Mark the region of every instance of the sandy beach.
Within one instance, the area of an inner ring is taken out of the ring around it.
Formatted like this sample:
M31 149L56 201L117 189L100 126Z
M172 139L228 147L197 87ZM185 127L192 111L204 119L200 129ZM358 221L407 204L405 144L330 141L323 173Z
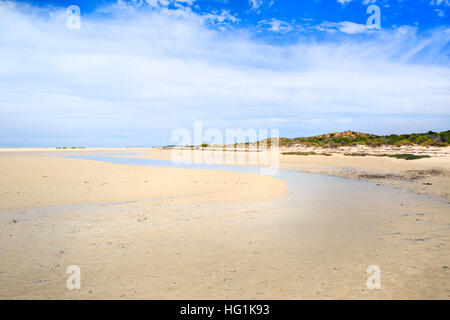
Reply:
M413 147L391 148L386 147L376 148L360 147L331 149L321 148L286 148L280 149L279 162L279 168L282 169L316 173L345 178L357 179L396 186L409 190L416 193L436 195L450 199L450 147L436 148L428 148L417 146ZM170 160L172 156L171 149L154 148L145 150L143 154L131 157ZM431 155L430 159L406 160L376 156L382 154L403 154ZM234 152L209 151L213 159L226 159L225 154ZM242 153L244 160L242 164L235 160L234 165L250 165L249 153ZM317 155L282 155L285 153L294 151L303 152L315 152ZM194 150L186 152L191 154L188 158L194 159L200 153L205 151ZM347 154L368 154L365 156L351 156ZM320 155L325 153L330 156Z
M256 175L239 174L231 172L210 172L202 170L197 170L118 165L101 162L72 159L64 159L47 154L37 156L28 154L23 155L9 154L1 157L1 165L0 170L2 178L0 184L2 200L0 206L0 211L17 210L29 208L71 204L154 199L168 199L172 197L172 201L210 201L238 203L247 201L253 202L276 199L283 196L287 189L286 185L278 179Z
M161 312L168 318L264 317L278 319L304 313L305 302L295 300L450 300L450 0L406 1L357 0L249 1L144 0L62 1L0 1L0 300L157 300L145 304L151 316ZM355 313L346 302L342 313ZM415 314L418 305L407 310Z
M104 299L111 298L134 299L417 299L450 299L449 270L449 160L447 148L431 158L411 161L370 156L354 157L337 154L330 156L280 156L280 168L292 170L292 177L285 179L248 173L142 166L66 158L62 156L103 152L107 150L16 150L0 151L0 253L0 298L5 299ZM170 160L170 150L153 149L114 149L118 156ZM381 267L382 286L380 290L368 290L366 268L375 264ZM81 290L68 290L66 267L78 264L81 272ZM130 151L140 151L136 156L125 155Z

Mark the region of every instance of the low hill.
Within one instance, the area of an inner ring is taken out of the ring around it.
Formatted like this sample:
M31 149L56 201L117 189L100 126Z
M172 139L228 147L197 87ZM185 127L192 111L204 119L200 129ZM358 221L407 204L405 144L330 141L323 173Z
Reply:
M450 130L440 132L436 132L430 131L426 133L417 133L397 135L396 134L386 135L377 135L352 131L348 131L324 134L310 137L288 138L279 138L279 145L288 147L292 145L299 144L309 146L337 147L340 146L364 145L376 147L384 145L401 146L411 145L432 146L450 146Z

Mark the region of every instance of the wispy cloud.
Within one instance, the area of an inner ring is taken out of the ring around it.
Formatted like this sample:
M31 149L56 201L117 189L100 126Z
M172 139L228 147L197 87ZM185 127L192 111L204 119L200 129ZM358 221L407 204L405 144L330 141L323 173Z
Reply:
M446 6L450 6L450 0L431 0L430 3L432 5L439 6L441 5Z
M319 25L316 27L318 30L325 31L330 33L334 33L338 31L349 34L353 34L364 33L369 31L366 25L351 22L347 21L342 21L344 22L324 22Z
M96 12L83 15L81 30L65 29L67 15L64 10L36 8L32 6L1 2L0 7L0 36L0 145L123 145L136 144L145 145L169 143L171 129L189 127L194 120L203 120L206 126L224 127L278 127L283 123L272 119L286 119L301 134L303 125L314 126L303 119L321 119L316 128L319 132L340 121L351 126L353 115L401 114L407 117L424 113L448 116L450 101L450 73L445 48L450 38L450 29L442 28L421 36L414 28L406 27L373 33L369 37L354 39L364 34L348 32L359 28L352 25L335 25L342 36L330 41L303 40L287 45L271 44L254 38L250 30L232 28L225 32L218 28L211 28L210 24L232 24L235 17L228 12L197 14L185 6L173 10L157 4L157 9L139 10L130 6L107 6ZM283 28L272 21L272 28Z
M256 10L257 9L263 4L263 0L249 0L249 3L252 9Z
M344 6L351 2L352 1L354 0L335 0L342 5L343 6Z
M374 4L378 1L376 0L363 0L362 3L364 5Z
M271 18L273 19L259 21L258 24L259 26L266 27L270 30L276 32L286 32L291 31L294 27L289 23L275 18Z

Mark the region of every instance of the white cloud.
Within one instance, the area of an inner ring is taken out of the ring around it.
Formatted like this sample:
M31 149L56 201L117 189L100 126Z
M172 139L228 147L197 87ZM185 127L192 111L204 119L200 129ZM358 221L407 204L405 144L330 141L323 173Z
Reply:
M442 18L443 17L445 17L445 14L443 10L441 9L435 9L434 11L436 12L438 16Z
M273 18L272 19L266 20L262 20L258 22L258 25L265 27L266 26L270 30L276 32L287 32L292 30L293 28L290 23L277 19Z
M48 145L62 144L62 140L75 144L122 145L128 142L147 145L160 141L167 143L172 129L191 126L193 120L203 120L206 126L225 127L241 127L247 125L263 128L281 125L270 120L310 114L340 114L336 119L352 119L348 114L397 114L414 115L426 113L448 115L450 102L450 74L448 60L441 52L450 39L450 29L439 30L421 39L414 28L404 27L394 31L380 31L356 42L344 33L342 41L324 42L304 41L290 45L273 45L252 39L247 31L238 29L223 33L208 27L207 23L223 23L230 18L226 11L212 16L196 14L186 9L137 10L130 7L104 7L102 16L83 14L81 30L65 29L67 16L64 9L49 15L47 10L1 2L0 7L0 53L0 145L14 141L22 145L43 142ZM338 24L335 28L354 33L359 27L347 24ZM322 122L320 130L327 130Z
M263 0L249 0L249 3L252 9L256 10L257 9L263 4Z
M342 21L344 22L324 22L316 27L317 29L321 31L325 31L330 33L334 33L338 31L349 34L355 34L368 32L367 26L362 24L359 24L347 21Z
M204 14L203 17L207 20L214 23L225 24L228 22L234 23L239 21L241 20L234 15L233 15L227 10L222 10L220 14L216 13L212 13Z
M350 34L362 33L366 31L367 30L367 26L362 24L352 23L354 22L343 21L345 22L340 22L338 25L339 30L342 32Z
M354 0L335 0L342 5L343 6L344 6L351 2L352 1Z
M430 3L430 5L441 6L439 5L450 6L450 0L431 0Z

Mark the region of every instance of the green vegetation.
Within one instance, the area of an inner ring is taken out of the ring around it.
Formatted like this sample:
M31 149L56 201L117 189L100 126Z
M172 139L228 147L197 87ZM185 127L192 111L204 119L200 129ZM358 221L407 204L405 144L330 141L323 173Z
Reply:
M391 157L399 159L410 160L420 159L425 158L429 158L431 157L427 155L423 155L405 154L382 154L384 155L379 155L382 156Z
M412 160L426 158L430 158L430 156L426 155L403 154L376 154L356 153L346 153L345 156L366 156L371 155L369 156L384 157L390 157L400 159L408 160ZM332 154L328 153L317 153L312 151L308 152L303 152L298 151L294 152L283 152L280 154L285 155L315 155L332 156Z
M376 154L356 153L345 153L344 156L366 156L371 155L369 156L386 157L390 157L400 159L409 160L413 160L425 158L430 158L430 156L428 155L424 155L404 154Z
M344 153L344 156L366 156L369 154L365 153Z
M201 144L201 147L204 148L210 147L209 146L209 144L205 143Z
M328 153L324 153L308 152L283 152L282 155L317 155L332 156L332 154Z
M364 145L374 147L386 145L395 146L415 145L426 146L450 146L450 129L439 133L437 132L430 131L426 133L418 133L398 135L393 134L381 136L370 134L351 131L347 131L339 133L332 133L310 137L290 138L279 138L279 145L287 147L297 144L314 147L328 147L351 146ZM271 139L268 139L268 144L271 145Z

